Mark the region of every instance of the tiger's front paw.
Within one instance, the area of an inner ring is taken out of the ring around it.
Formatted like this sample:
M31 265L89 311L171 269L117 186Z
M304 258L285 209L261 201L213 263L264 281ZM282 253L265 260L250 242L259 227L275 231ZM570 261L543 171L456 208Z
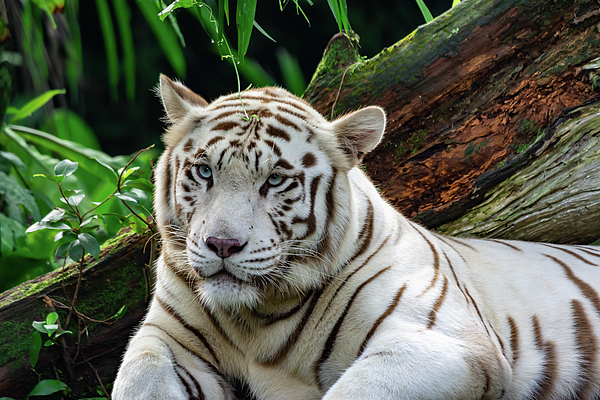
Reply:
M151 400L185 400L191 397L186 392L184 384L184 378L179 376L174 365L169 360L153 355L144 355L125 362L121 367L115 381L112 396L112 400L134 400L138 399Z

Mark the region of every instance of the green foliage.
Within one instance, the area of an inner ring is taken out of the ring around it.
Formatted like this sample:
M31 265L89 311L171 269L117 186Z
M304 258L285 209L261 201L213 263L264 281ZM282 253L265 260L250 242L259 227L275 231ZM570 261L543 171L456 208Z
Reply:
M21 282L58 267L57 261L70 259L80 261L86 252L98 259L100 251L100 243L113 236L124 224L141 232L148 228L147 219L151 212L151 193L153 188L149 180L150 172L148 155L139 153L133 158L125 156L111 157L99 150L93 131L74 112L60 111L47 120L45 126L53 128L57 136L22 125L4 124L0 129L0 192L0 292ZM22 121L58 94L65 93L61 90L44 93L20 108L9 107L10 121ZM56 136L74 138L94 148ZM54 155L65 158L60 162ZM45 155L40 150L53 155Z
M430 11L423 0L416 0L417 3L426 22L427 23L431 22L433 19L433 17Z

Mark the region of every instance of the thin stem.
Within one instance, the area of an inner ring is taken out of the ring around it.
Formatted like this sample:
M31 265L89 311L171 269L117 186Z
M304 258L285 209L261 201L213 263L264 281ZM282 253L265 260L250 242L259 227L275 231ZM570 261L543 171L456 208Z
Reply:
M72 315L75 310L75 304L78 297L79 290L81 285L82 278L84 265L84 260L85 254L83 254L80 260L79 265L79 269L78 280L76 285L75 292L73 298L71 302L71 307L66 321L65 326L68 329L71 318Z

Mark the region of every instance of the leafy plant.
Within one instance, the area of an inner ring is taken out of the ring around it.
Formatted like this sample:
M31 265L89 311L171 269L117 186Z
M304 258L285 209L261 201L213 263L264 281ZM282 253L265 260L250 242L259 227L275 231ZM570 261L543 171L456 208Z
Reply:
M0 129L0 222L0 291L58 267L55 258L57 247L68 242L70 247L62 246L60 254L66 250L65 256L72 254L75 260L82 249L95 254L99 244L116 233L125 224L141 230L147 227L132 214L134 213L145 219L150 215L152 186L148 179L150 174L148 152L138 153L132 160L128 156L111 157L101 151L19 124L55 96L63 94L63 90L47 92L28 102L21 108L9 107L7 111L9 124L3 124ZM87 132L85 142L93 145L96 141L92 131L83 121L79 121L78 130ZM41 227L63 227L62 236L56 236L58 229L41 229ZM58 155L71 161L61 162L50 155ZM28 235L25 231L29 225L34 226ZM57 206L66 211L62 216L60 210L53 210ZM65 118L73 118L72 114L64 113ZM49 179L42 179L33 175L41 175ZM61 219L65 225L58 224ZM68 226L72 233L66 232ZM94 204L95 199L101 202Z

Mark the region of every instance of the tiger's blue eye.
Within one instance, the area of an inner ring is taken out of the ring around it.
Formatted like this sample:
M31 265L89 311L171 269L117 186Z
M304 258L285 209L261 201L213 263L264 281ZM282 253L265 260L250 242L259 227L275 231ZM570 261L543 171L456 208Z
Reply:
M277 186L284 182L284 178L282 175L276 174L274 173L269 176L267 181L269 185L273 186Z
M212 176L212 171L210 167L204 164L201 164L196 166L197 172L200 177L207 180L211 178Z

